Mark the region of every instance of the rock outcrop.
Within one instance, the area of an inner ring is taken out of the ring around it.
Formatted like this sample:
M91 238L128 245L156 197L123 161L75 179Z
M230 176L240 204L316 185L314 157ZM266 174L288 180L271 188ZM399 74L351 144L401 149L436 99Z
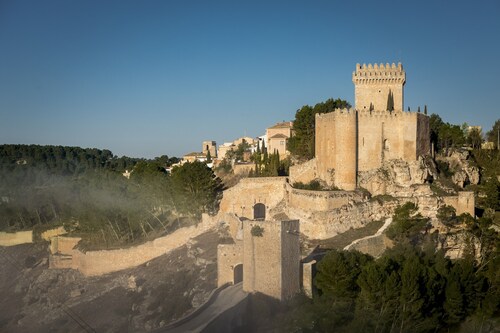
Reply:
M480 179L480 175L479 168L471 164L469 158L471 153L467 150L463 150L449 149L441 156L437 157L437 160L447 163L449 170L453 173L452 178L453 183L463 189L466 185L475 185L479 183Z
M429 183L437 177L437 170L435 165L431 158L419 157L416 161L390 160L385 162L381 168L366 172L360 172L358 175L359 186L365 188L373 195L380 195L387 194L394 195L400 192L404 192L412 186Z

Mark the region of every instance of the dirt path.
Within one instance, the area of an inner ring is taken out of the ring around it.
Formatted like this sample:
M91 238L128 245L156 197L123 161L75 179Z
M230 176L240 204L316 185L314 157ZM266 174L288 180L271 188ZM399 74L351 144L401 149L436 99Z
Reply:
M375 234L367 236L357 239L353 241L348 245L344 247L344 250L348 250L353 246L361 241L377 237L381 235L387 228L392 222L392 217L388 218L387 218L381 228L377 230L377 231Z

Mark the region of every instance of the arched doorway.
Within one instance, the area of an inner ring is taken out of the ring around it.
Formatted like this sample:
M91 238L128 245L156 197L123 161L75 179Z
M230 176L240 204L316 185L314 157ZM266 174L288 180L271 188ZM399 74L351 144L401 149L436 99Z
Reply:
M254 205L254 220L265 220L266 214L266 209L265 205L261 203L258 203Z
M234 266L233 271L233 284L236 284L243 281L243 264L238 264Z

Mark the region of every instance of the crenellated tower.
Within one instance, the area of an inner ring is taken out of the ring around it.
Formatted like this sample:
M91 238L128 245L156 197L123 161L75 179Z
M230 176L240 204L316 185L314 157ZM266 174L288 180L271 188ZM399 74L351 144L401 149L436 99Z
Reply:
M387 110L388 99L392 98L394 107L394 111L404 111L404 87L406 76L401 63L395 64L386 63L385 65L381 63L380 65L376 64L370 64L356 65L356 69L352 75L352 80L355 86L355 109L360 110L375 110L380 111Z

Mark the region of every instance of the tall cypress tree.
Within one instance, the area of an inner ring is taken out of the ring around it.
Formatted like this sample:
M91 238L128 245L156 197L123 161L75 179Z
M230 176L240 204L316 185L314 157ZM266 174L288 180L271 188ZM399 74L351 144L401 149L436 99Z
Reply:
M393 94L391 90L389 90L389 92L387 102L387 110L389 111L393 111L394 109L394 103Z

